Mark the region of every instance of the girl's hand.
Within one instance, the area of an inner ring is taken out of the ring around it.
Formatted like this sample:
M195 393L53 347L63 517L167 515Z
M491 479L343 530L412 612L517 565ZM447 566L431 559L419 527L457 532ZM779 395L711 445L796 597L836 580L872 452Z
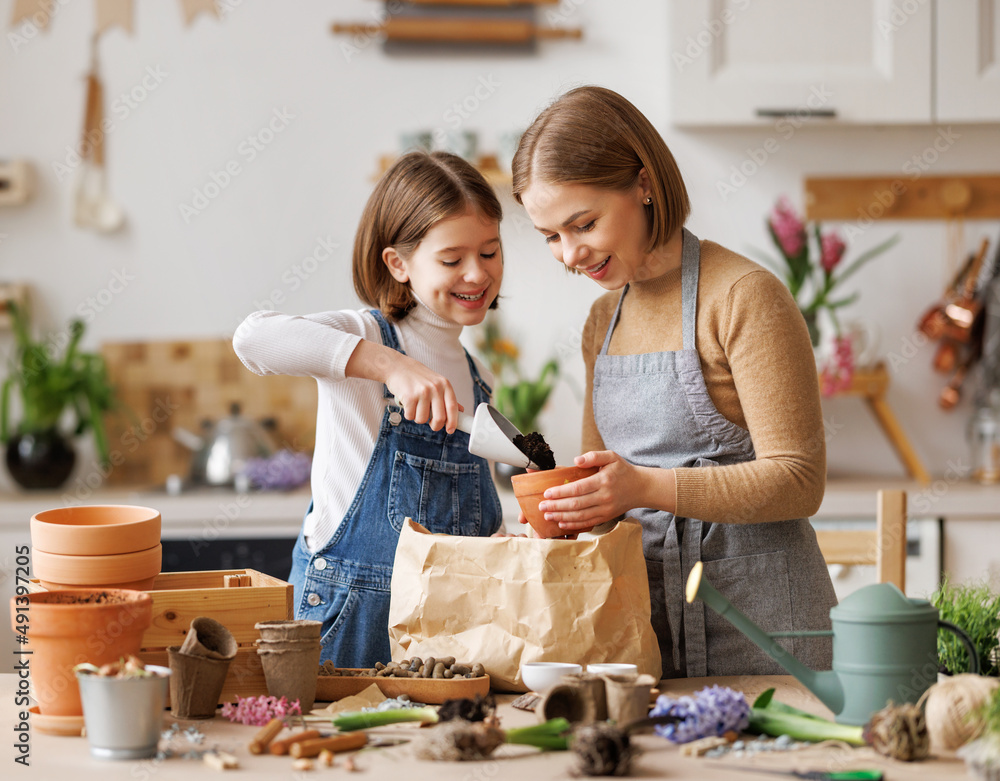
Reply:
M575 465L579 467L599 467L599 471L594 475L569 483L547 489L543 495L544 501L539 505L546 520L556 522L568 534L582 532L615 518L636 507L648 506L641 498L645 496L651 471L666 472L633 465L612 451L591 451L575 458Z
M458 402L452 385L446 377L437 373L415 360L397 354L398 360L387 374L385 383L403 406L403 417L419 424L428 423L434 432L444 427L448 434L454 433L458 423L459 413L465 409Z

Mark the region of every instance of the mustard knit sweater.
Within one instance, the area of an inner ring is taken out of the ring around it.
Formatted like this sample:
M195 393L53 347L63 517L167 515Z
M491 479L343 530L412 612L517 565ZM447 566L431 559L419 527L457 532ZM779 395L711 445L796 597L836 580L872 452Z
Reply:
M824 494L826 467L825 440L816 366L806 326L788 289L776 276L753 262L710 241L702 241L697 309L696 345L710 398L724 418L750 432L757 459L737 465L676 469L676 515L711 522L765 522L807 517L816 512ZM681 271L679 267L656 279L631 283L607 352L616 355L677 351L683 348L681 316ZM621 291L616 290L596 300L584 328L582 349L586 368L587 389L582 434L583 452L605 449L593 415L593 370Z

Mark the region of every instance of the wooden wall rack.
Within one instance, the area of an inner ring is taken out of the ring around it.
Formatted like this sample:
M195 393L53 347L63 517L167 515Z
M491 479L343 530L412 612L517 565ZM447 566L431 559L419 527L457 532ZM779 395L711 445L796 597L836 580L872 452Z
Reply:
M512 183L512 175L510 171L501 168L496 156L492 154L482 154L472 162L488 182L495 187L503 187L508 191ZM396 154L380 156L379 160L378 173L372 178L376 180L385 173L397 158Z
M806 218L815 221L835 220L974 219L1000 219L1000 174L957 174L944 176L922 176L915 179L909 175L862 177L807 177L804 184Z
M402 53L417 52L435 46L458 50L480 51L482 46L497 47L506 51L533 52L539 40L566 39L582 39L582 28L538 24L536 6L552 5L559 0L431 0L396 0L391 7L387 4L385 13L378 22L334 22L331 27L333 34L369 37L373 35L383 36L386 53Z
M909 476L925 485L929 485L932 478L925 468L890 407L886 398L890 378L884 363L880 362L872 368L855 370L850 387L836 395L857 396L864 398L892 447L902 462Z

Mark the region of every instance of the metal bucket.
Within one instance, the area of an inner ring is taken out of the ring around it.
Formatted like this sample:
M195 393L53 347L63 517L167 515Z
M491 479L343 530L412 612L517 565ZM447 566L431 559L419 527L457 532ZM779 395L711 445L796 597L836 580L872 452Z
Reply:
M77 675L83 707L86 732L92 756L101 759L133 759L150 758L156 755L166 705L170 668L149 665L146 669L155 674L149 677L115 678L83 673Z

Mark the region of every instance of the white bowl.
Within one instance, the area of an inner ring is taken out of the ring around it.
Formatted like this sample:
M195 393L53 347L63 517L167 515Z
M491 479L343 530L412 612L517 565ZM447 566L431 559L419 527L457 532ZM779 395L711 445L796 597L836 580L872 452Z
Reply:
M520 670L523 683L532 691L541 694L560 682L562 676L569 674L578 674L582 672L582 668L580 664L551 662L530 662L522 664Z
M587 672L593 674L598 674L629 675L638 674L637 665L625 663L595 663L587 665Z

